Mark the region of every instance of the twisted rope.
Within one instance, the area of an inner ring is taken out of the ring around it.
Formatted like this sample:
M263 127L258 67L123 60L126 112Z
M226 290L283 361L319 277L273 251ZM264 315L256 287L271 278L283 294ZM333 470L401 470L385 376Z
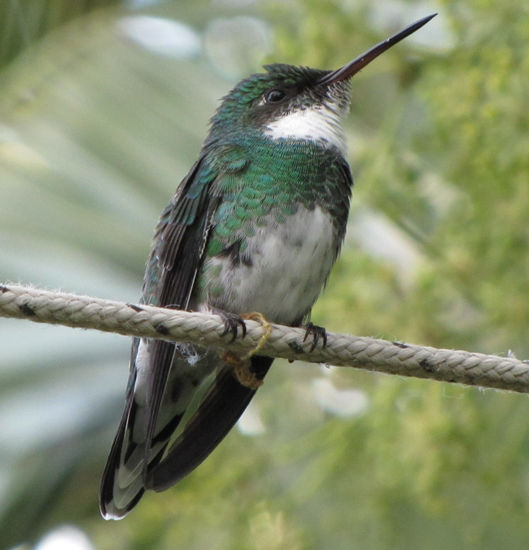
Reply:
M259 354L288 359L358 368L398 375L529 393L529 364L512 357L503 357L455 350L439 349L377 339L332 333L327 333L327 345L323 349L320 343L312 352L310 338L304 343L305 330L271 323L268 329L257 321L246 320L247 333L245 338L238 337L231 343L231 334L223 335L224 323L217 315L180 311L139 304L133 304L59 292L48 291L16 285L0 285L0 316L26 319L34 322L56 324L169 341L184 341L243 354L262 344ZM264 345L262 337L269 330L269 336Z

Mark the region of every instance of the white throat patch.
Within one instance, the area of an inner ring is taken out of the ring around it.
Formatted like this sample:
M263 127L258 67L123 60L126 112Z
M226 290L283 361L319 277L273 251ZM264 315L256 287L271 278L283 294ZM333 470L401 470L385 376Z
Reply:
M346 147L345 136L341 124L340 116L335 110L324 105L319 105L316 107L296 110L273 121L265 127L265 134L275 140L283 138L305 139L321 143L326 147L335 146L345 155L346 151Z

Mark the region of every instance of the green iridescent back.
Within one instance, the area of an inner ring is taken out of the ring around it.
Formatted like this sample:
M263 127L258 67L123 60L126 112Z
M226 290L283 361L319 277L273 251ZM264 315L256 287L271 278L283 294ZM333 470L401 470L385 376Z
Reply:
M212 187L211 193L222 195L222 202L214 215L214 225L205 254L213 256L220 253L239 237L252 237L256 227L262 226L271 213L277 223L283 223L287 216L294 215L299 205L311 210L317 205L330 214L333 220L338 243L342 240L347 218L352 181L349 169L341 154L334 149L327 149L309 141L282 141L271 144L271 140L265 137L250 137L249 143L233 144L223 149L221 154L216 153L212 159L213 170L219 174Z

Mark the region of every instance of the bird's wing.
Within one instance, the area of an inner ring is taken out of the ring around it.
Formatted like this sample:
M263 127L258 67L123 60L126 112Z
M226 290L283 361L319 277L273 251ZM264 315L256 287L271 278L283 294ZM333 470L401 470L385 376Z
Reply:
M152 451L162 449L164 444L151 447L159 411L174 355L175 345L161 341L134 339L131 354L131 369L127 391L125 410L110 452L102 479L100 494L100 506L103 516L119 518L124 516L138 501L144 490L143 480L149 463L153 460ZM153 249L147 262L143 291L142 302L155 305L172 305L185 308L188 304L209 230L211 205L208 200L208 189L216 175L205 167L205 160L202 156L194 165L181 183L175 196L163 212L155 232Z
M146 480L146 488L161 492L173 485L188 474L202 462L208 456L227 434L246 408L256 391L240 384L233 375L232 368L223 368L216 373L215 381L209 389L204 399L200 401L199 409L192 414L189 420L169 449L166 455L160 463L149 469ZM271 357L253 356L251 360L251 369L257 379L263 379L273 361Z
M213 372L219 359L185 344L174 344L156 340L135 339L132 346L131 371L124 413L108 459L101 484L100 507L104 518L121 518L133 508L147 487L160 490L175 483L205 459L239 418L255 392L239 384L230 372L221 369L216 376ZM197 161L179 187L175 197L164 211L155 232L154 247L147 264L142 302L151 304L186 309L189 305L208 239L213 217L220 200L213 187L223 174L209 166L205 157ZM258 376L264 377L271 360L267 358L255 358L254 365ZM244 163L223 166L226 173L241 172L245 167ZM196 409L193 415L188 410L192 402ZM176 441L168 452L168 444L176 437Z

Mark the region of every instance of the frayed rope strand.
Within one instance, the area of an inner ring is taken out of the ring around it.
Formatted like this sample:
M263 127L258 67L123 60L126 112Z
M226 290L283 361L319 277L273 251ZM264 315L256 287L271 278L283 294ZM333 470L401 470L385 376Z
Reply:
M327 344L323 349L321 343L311 352L312 341L304 341L305 330L271 323L266 329L261 322L246 320L247 334L243 339L240 335L231 343L231 334L224 335L224 322L219 316L203 313L188 312L137 304L132 304L9 284L0 285L0 317L20 318L42 323L56 324L168 341L184 341L245 355L260 344L259 355L340 366L345 366L403 376L409 376L519 392L529 393L529 364L513 357L503 357L455 350L439 349L377 339L332 333L327 333ZM263 340L264 331L269 331L268 339Z

